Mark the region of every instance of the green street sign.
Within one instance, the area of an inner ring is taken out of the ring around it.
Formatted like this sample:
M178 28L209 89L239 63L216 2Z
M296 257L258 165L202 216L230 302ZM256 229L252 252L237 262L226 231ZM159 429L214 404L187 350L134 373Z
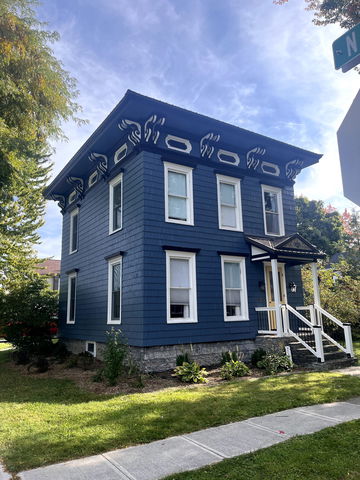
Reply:
M342 68L342 71L345 72L349 70L355 66L360 62L360 23L354 27L336 40L332 44L335 65L335 69Z

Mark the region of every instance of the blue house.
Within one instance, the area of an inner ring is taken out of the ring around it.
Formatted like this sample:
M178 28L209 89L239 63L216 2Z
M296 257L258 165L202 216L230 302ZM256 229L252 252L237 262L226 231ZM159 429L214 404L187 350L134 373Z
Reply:
M293 187L296 175L303 169L319 161L320 155L127 90L125 96L46 189L46 197L57 201L63 214L63 227L60 296L60 335L75 353L85 350L100 356L108 331L113 327L123 330L135 358L148 370L162 370L175 366L176 355L188 349L203 365L216 363L223 351L239 348L247 357L263 341L294 338L320 361L324 361L324 331L322 319L339 322L345 341L336 343L347 355L353 355L350 328L321 309L315 262L324 255L297 233ZM315 297L313 305L303 306L300 266L312 262Z

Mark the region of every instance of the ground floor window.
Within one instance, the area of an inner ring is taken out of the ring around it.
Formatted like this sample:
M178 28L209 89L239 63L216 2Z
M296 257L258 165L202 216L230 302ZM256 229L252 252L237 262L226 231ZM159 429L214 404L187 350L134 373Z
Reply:
M167 323L180 323L197 322L196 286L196 272L195 253L191 252L186 252L172 251L166 250L166 267L167 289Z
M122 259L121 257L116 257L109 260L108 265L108 324L117 324L121 323L121 281Z
M67 304L67 323L75 323L76 305L76 294L77 276L76 272L75 272L68 275L68 281Z
M247 295L246 276L245 258L241 257L221 256L222 270L223 297L224 309L224 321L230 321L249 320Z

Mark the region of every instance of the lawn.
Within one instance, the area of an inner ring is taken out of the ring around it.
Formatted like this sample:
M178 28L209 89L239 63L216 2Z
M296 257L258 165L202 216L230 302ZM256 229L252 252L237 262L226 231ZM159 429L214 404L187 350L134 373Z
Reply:
M355 480L360 480L360 421L354 421L323 430L314 434L294 438L280 444L249 454L244 455L220 462L220 463L191 472L169 476L167 480L268 480Z
M102 396L82 391L70 381L17 375L5 362L10 352L0 352L0 386L1 417L0 430L0 453L8 471L15 472L51 463L94 454L117 448L151 441L204 428L228 423L293 407L346 399L360 394L360 378L332 373L306 373L268 378L250 379L234 382L225 382L215 386L198 386L173 388L155 392L112 396Z

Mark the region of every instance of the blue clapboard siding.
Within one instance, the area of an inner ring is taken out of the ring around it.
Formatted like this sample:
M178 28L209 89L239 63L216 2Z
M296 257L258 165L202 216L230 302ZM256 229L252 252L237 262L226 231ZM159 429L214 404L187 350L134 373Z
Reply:
M142 156L123 162L123 191L125 207L123 213L123 229L109 236L109 188L108 181L120 172L117 167L106 181L101 180L89 189L80 206L79 221L79 241L78 252L69 255L69 241L70 213L65 213L63 223L63 236L60 299L60 335L66 338L100 341L105 341L105 332L111 328L107 321L108 262L103 258L124 250L122 275L123 287L122 310L122 327L131 345L141 345L143 332L143 247L144 227L143 223L144 213L144 174ZM74 326L66 324L67 282L66 272L75 268L79 269L78 276L76 303L76 317Z

